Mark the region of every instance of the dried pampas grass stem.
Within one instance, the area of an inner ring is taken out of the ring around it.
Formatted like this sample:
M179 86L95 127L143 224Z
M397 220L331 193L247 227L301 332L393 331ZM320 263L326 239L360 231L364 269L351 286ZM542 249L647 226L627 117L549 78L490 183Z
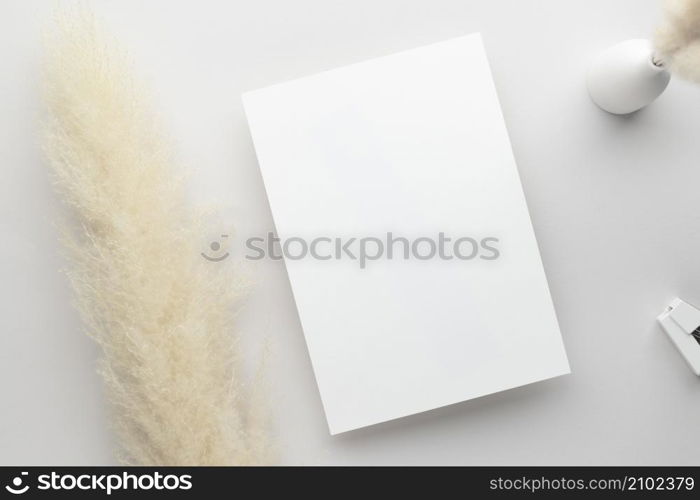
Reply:
M46 101L49 115L46 138L47 156L58 186L77 222L64 236L70 260L69 275L87 332L102 346L101 372L111 399L124 462L143 465L200 465L255 464L267 461L264 425L241 379L241 361L235 341L232 317L239 294L227 263L215 265L199 257L199 246L202 236L197 217L189 209L180 177L144 92L135 84L127 58L101 33L91 14L81 12L61 15L56 28L49 36L46 75Z

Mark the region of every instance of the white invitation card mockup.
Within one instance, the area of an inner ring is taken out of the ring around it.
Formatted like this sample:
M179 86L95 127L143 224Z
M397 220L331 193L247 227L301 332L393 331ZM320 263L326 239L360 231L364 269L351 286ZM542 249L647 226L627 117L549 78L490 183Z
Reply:
M286 248L285 262L330 430L334 434L433 409L568 373L569 367L529 215L481 37L475 34L344 67L244 94L243 101L278 236Z

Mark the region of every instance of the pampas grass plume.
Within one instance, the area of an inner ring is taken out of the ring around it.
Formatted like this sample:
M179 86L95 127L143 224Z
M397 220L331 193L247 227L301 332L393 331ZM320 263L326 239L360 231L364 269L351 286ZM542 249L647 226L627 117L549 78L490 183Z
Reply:
M700 83L700 0L665 0L665 20L657 30L654 41L656 52L656 56L671 72L696 83Z
M187 201L180 170L176 167L146 94L135 81L127 56L102 32L91 13L80 11L59 14L55 29L47 36L46 99L48 114L46 152L58 189L70 208L74 223L65 232L70 278L79 310L89 333L103 349L100 370L111 402L121 450L120 459L125 463L143 465L208 465L257 464L268 460L265 423L244 382L233 322L234 309L240 293L229 264L208 262L200 256L201 228Z

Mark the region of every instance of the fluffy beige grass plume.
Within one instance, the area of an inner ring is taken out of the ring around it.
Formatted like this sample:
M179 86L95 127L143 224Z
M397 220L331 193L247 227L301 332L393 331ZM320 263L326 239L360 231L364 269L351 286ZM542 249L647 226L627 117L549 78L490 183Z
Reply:
M58 189L69 206L72 221L65 233L70 277L78 307L90 335L99 343L103 352L100 368L112 406L122 463L142 465L207 465L258 464L268 461L265 425L251 394L246 392L233 324L235 305L240 294L228 263L212 263L199 256L203 233L187 202L180 171L176 167L147 98L133 78L128 58L102 33L91 14L82 11L59 14L55 29L47 35L46 98L48 113L46 152Z
M665 5L665 20L657 30L654 41L656 49L657 57L671 72L696 83L700 83L700 0L666 0Z

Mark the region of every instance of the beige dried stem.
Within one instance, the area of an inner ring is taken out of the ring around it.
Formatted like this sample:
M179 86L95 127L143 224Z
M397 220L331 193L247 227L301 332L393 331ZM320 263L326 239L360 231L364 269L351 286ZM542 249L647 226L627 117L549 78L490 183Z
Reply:
M92 15L83 11L60 14L56 26L47 37L46 98L48 113L46 152L58 188L70 208L74 225L65 238L70 263L68 272L78 307L89 333L102 347L101 371L112 406L121 449L120 458L126 463L145 465L208 465L255 464L267 461L265 425L243 384L240 354L237 347L233 318L240 291L227 263L212 263L200 257L201 228L186 199L180 170L176 166L145 93L135 83L127 57L102 33Z

